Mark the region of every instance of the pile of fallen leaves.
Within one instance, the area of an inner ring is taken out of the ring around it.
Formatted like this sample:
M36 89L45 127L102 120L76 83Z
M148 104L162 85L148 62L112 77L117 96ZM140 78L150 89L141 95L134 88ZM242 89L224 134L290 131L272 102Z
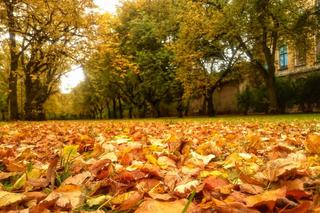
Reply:
M295 122L249 122L245 121L233 122L177 122L117 122L76 122L12 123L0 125L0 212L127 212L146 213L219 212L276 212L287 213L320 212L320 123L315 121Z

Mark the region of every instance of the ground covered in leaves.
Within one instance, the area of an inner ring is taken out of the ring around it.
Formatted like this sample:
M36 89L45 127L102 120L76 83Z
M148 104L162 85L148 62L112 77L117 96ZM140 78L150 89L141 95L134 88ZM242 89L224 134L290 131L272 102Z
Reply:
M254 119L252 120L210 120L188 121L183 120L163 121L140 121L54 122L32 123L23 122L11 123L0 123L0 212L132 212L141 213L222 212L276 212L287 213L320 212L320 121L316 119L289 121L273 121Z

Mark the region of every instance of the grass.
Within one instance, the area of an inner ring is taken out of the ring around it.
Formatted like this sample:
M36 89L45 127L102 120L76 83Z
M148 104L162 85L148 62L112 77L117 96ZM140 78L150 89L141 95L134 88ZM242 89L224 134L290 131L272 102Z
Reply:
M161 121L168 122L182 121L191 122L208 122L212 121L212 122L216 121L223 122L248 122L252 121L257 122L255 121L277 122L281 122L304 121L319 121L320 123L320 113L317 114L315 113L311 114L294 114L272 115L220 115L213 117L189 117L181 118L173 117L153 118L135 119L113 120L111 121L138 121L153 122L157 122Z
M71 122L76 122L74 121L81 122L106 122L110 121L115 122L177 122L181 121L190 122L208 122L212 121L212 122L216 121L223 122L251 122L249 121L255 122L259 121L264 122L283 122L306 121L320 121L320 113L312 113L308 114L294 114L272 115L220 115L213 117L186 117L182 118L174 117L150 118L142 118L144 119L137 118L133 119L99 120L60 120L58 121ZM0 126L9 122L0 121ZM58 120L49 120L46 122L55 122Z

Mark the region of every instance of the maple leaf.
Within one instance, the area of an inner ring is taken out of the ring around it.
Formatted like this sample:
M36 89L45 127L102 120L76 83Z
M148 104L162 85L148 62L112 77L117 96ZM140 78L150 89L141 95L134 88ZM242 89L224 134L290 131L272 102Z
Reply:
M284 125L265 124L251 140L258 148L250 146L251 153L244 152L249 148L243 146L243 140L249 139L243 134L249 128L259 128L246 122L239 125L220 122L192 123L177 122L172 124L164 122L150 124L146 122L134 122L127 124L120 122L109 122L80 125L76 122L65 123L61 122L58 129L53 128L53 123L40 127L32 123L15 127L23 130L13 132L4 137L5 143L16 143L16 139L26 138L21 142L21 148L11 149L14 153L0 160L0 190L5 191L25 189L24 193L13 193L11 203L3 207L9 210L14 206L26 212L73 211L84 204L86 197L86 205L91 208L101 207L133 212L137 207L137 212L159 211L162 209L168 212L182 211L191 192L196 192L196 198L191 202L190 211L197 205L203 211L213 208L220 212L257 212L257 209L266 209L270 211L293 212L302 212L317 208L318 198L316 190L320 184L316 180L318 174L319 160L312 144L317 144L311 135L301 131L299 125L283 130ZM296 140L293 147L290 138L307 138L303 148ZM57 134L74 145L57 144ZM97 136L93 141L91 136L85 136L90 125ZM57 182L58 177L64 169L68 169L68 176ZM37 129L37 133L30 132L23 136L20 132L28 132L28 128ZM266 186L282 188L265 191ZM51 192L47 196L48 185L51 181ZM94 150L86 150L87 141ZM31 145L33 150L36 155L30 155ZM82 149L83 153L78 155L78 147ZM59 188L54 189L58 182ZM24 209L27 205L30 209ZM168 133L163 136L164 131Z
M21 201L25 199L27 197L23 194L17 193L13 193L4 191L0 191L0 208L6 207L7 206Z
M304 143L305 146L308 152L309 151L311 153L316 154L320 154L320 135L318 134L309 134L305 142Z
M199 185L200 185L200 181L196 180L191 180L193 181L190 181L186 183L179 184L175 187L174 192L175 192L180 195L183 195L188 194Z
M60 207L70 209L74 209L78 207L82 204L84 200L83 193L80 186L72 185L64 185L62 186L61 186L57 189L49 194L44 201L48 201L49 202L53 200L56 200L56 205Z
M61 184L66 185L71 185L69 184L78 185L82 185L87 178L91 177L91 173L87 171L83 172L74 176L68 178Z
M184 208L188 201L189 200L183 199L182 200L178 200L170 202L166 202L154 200L147 200L143 202L135 212L136 213L154 213L173 212L182 212ZM187 211L188 212L193 212L196 208L192 202Z
M276 204L276 201L279 199L285 198L286 196L286 187L282 187L284 188L276 189L277 190L266 191L261 194L250 196L249 195L246 199L245 197L245 201L248 207L266 206L269 210L273 210Z

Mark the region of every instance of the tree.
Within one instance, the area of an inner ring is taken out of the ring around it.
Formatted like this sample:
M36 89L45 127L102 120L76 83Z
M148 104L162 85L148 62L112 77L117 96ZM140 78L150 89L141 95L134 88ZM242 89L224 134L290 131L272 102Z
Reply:
M7 100L8 86L5 68L4 63L5 65L3 54L4 53L0 52L0 114L1 118L0 119L5 120L5 113L7 105Z
M213 10L203 2L187 1L181 11L180 29L177 40L173 46L176 56L175 60L177 64L178 70L177 75L183 84L186 98L188 99L195 95L204 97L204 114L205 110L209 116L215 115L213 99L213 94L220 85L223 80L230 74L240 57L238 51L238 47L236 42L231 43L230 41L226 40L223 33L216 29L217 22L221 15L221 11L217 10Z
M85 38L87 32L90 32L93 15L88 9L92 8L93 4L91 0L80 0L74 1L70 0L54 1L40 1L27 0L23 1L5 0L4 4L7 9L7 18L5 24L9 33L10 59L11 65L9 79L9 106L12 107L17 107L16 99L17 77L18 66L21 65L23 72L22 76L24 80L25 92L25 102L24 104L25 118L29 120L44 118L43 105L46 101L57 89L57 85L61 76L70 66L72 60L78 62L83 55L81 52L87 48L83 45L87 42ZM11 113L14 117L15 110L17 109L13 108Z
M152 115L157 117L161 116L161 104L175 100L176 95L181 95L175 91L177 83L175 76L175 68L173 62L173 52L167 46L176 30L176 26L168 24L168 17L172 16L171 12L170 1L166 0L158 1L143 1L125 2L120 10L118 15L114 17L108 14L103 15L100 20L98 26L95 51L91 56L85 67L89 83L100 96L105 98L106 106L108 110L113 112L112 117L117 117L116 108L118 108L120 118L125 107L128 111L128 117L136 116L143 117L150 111ZM111 104L113 109L109 110Z
M175 76L175 67L173 61L174 55L169 46L175 39L178 28L176 21L173 18L176 8L175 1L164 0L158 1L141 1L124 2L119 14L120 25L116 29L119 35L120 43L120 49L121 53L131 59L137 66L139 70L135 77L139 84L139 88L140 92L143 96L138 105L139 108L142 107L142 115L145 114L147 103L151 108L152 114L156 117L161 116L160 104L176 98L174 96L179 94L173 90L178 83Z
M1 2L0 8L4 8L4 17L1 22L5 27L4 33L8 33L9 37L10 65L8 79L8 87L9 91L8 98L8 106L9 118L15 120L19 119L18 107L17 92L18 67L19 63L19 58L21 54L21 51L18 51L18 47L16 39L17 37L16 32L17 26L19 19L17 14L20 12L16 11L18 7L18 1L14 0L3 0Z
M287 44L296 40L299 35L310 35L311 26L313 26L314 19L312 18L313 12L313 5L307 1L301 0L278 0L274 1L264 0L250 0L246 1L238 0L233 1L206 1L208 6L220 11L222 15L218 26L221 33L226 34L231 41L239 43L241 49L246 55L250 62L254 65L256 70L263 76L267 91L269 102L269 113L275 113L279 112L279 106L277 101L275 80L276 64L276 54L280 45Z

